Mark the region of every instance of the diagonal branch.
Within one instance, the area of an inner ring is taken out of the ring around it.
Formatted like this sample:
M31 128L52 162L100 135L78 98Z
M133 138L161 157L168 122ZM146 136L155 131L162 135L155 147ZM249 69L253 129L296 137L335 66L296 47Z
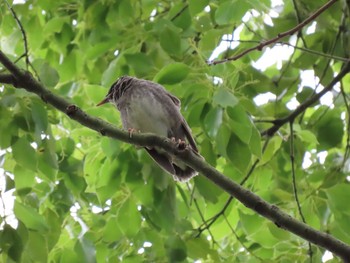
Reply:
M225 191L236 198L247 207L255 211L262 216L272 221L280 228L287 230L313 243L326 249L342 258L345 262L349 259L350 251L350 246L343 242L325 233L318 231L307 225L293 218L288 214L280 210L277 206L269 204L257 195L244 188L227 177L205 162L203 158L194 153L189 149L180 149L169 139L165 137L161 137L151 134L135 134L130 138L129 133L121 130L100 119L90 116L76 106L71 104L66 100L52 93L28 73L21 70L8 59L4 53L0 51L0 61L13 75L19 88L23 88L38 95L45 101L83 125L100 133L103 135L129 143L145 147L158 147L177 157L185 163L190 166Z
M272 123L275 125L270 128L266 130L261 133L263 135L271 136L276 132L278 131L280 127L289 122L293 121L296 117L302 113L309 107L315 103L324 95L328 92L332 90L335 84L342 80L342 79L346 74L350 72L350 62L347 62L337 76L336 75L329 84L320 92L314 95L306 100L295 109L292 113L285 117L280 119L273 120Z
M230 61L234 61L255 50L257 50L261 51L264 47L274 43L287 36L292 35L297 32L299 31L306 25L312 21L336 2L339 0L331 0L328 2L320 8L313 14L302 22L293 28L289 30L282 33L280 33L275 37L269 40L262 42L258 45L254 47L248 49L232 57L220 60L208 62L209 65L215 65L223 63Z
M6 84L10 84L14 86L16 86L16 82L15 79L12 74L0 74L0 83Z

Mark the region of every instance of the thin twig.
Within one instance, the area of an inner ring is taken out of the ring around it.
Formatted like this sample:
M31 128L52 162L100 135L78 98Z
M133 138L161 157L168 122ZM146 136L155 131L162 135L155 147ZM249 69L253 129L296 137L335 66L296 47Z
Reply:
M28 45L26 33L23 26L16 13L13 9L11 5L9 4L7 0L4 0L4 1L7 5L13 16L22 34L24 44L25 54L26 68L28 71L28 65L30 64L29 57Z
M279 33L275 38L265 41L254 47L248 49L232 57L220 60L210 62L209 60L208 65L215 65L223 63L230 61L234 61L255 50L257 50L261 51L264 47L277 42L279 40L287 36L292 35L300 30L306 25L312 21L336 2L339 0L331 0L328 2L320 8L313 14L295 27L289 30L282 33Z
M310 49L296 46L286 42L278 42L275 44L286 45L292 47L298 50L304 51L304 52L312 54L318 56L320 56L331 59L344 62L349 62L350 60L349 58L346 58L337 56L330 54L325 53Z
M320 56L323 57L339 61L345 62L349 62L350 60L350 58L341 57L330 54L325 53L310 49L297 46L287 42L283 41L279 41L274 44L282 46L285 45L291 47L294 49L302 51L320 57ZM247 43L260 43L259 41L253 40L228 40L224 39L220 41L224 41L232 42ZM291 57L293 56L292 54Z
M224 214L230 204L233 199L233 196L230 196L226 202L224 206L219 212L209 219L207 220L203 220L202 226L201 224L197 229L198 233L197 233L196 237L199 237L203 231L208 230L209 230L212 224L214 224L219 217Z
M202 212L199 206L196 198L193 198L193 201L200 217L203 223L205 224L205 222L206 222ZM214 236L210 230L209 226L207 229L209 234L210 235L213 242L213 243L218 245L219 247L219 245L215 240ZM189 191L189 192L193 193L194 191L194 187L192 190L190 187L188 183L187 182L187 187Z
M348 118L347 125L347 134L345 151L343 159L342 166L344 167L345 164L349 157L350 153L350 106L345 92L344 89L343 85L340 85L340 88L343 99L346 106L347 112L347 120Z
M173 21L178 17L188 8L188 4L186 4L181 10L170 19L170 21Z
M299 10L298 6L295 0L292 0L292 1L296 15L297 19L297 23L300 24L302 21ZM302 41L305 47L306 48L307 48L307 44L304 38L302 31L300 30L298 34L298 36Z
M293 124L294 120L291 120L289 124L290 124L290 157L291 163L292 177L292 181L294 196L297 206L299 214L302 220L302 222L306 223L306 221L302 211L301 206L299 199L298 194L296 183L295 161L294 148L294 133ZM312 251L311 244L312 243L308 242L310 260L311 260L312 263Z

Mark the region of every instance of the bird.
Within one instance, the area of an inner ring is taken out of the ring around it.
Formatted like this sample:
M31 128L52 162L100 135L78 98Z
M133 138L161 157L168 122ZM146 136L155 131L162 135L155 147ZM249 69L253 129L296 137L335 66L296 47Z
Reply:
M131 133L134 131L138 131L142 133L152 133L161 136L167 137L176 142L190 148L194 153L198 154L198 149L190 128L180 111L181 103L179 99L165 90L163 86L157 83L151 81L129 76L122 76L113 83L104 99L96 105L99 106L109 102L115 105L121 116L122 124L123 128ZM145 147L146 151L159 166L173 177L175 181L185 182L198 174L196 171L175 157L156 147Z

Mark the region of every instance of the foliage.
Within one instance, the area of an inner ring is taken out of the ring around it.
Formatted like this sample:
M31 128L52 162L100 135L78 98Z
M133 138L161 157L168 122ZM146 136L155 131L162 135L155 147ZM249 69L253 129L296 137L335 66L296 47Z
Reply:
M350 244L349 214L350 177L349 103L350 81L349 75L328 95L329 103L316 102L293 121L293 137L289 125L283 125L272 138L261 137L260 133L274 124L260 121L280 119L294 111L293 105L299 105L330 82L343 63L340 58L349 58L349 6L339 1L317 18L314 33L309 25L303 28L298 37L294 35L283 40L303 49L295 49L282 64L272 63L265 69L257 70L254 63L269 50L252 52L236 61L208 66L207 61L220 42L228 46L218 58L227 58L293 27L321 6L317 1L285 1L284 5L272 7L271 1L244 0L240 1L199 0L175 1L133 0L104 1L54 1L32 0L12 6L26 33L32 72L54 93L65 97L89 113L121 126L119 116L113 106L95 107L118 76L131 75L159 82L182 101L182 111L193 131L201 153L209 163L237 182L243 181L249 171L253 171L245 184L247 188L295 217L300 218L292 184L294 175L302 213L307 223ZM1 219L0 245L3 262L192 262L196 260L203 262L309 262L307 242L285 231L234 201L212 226L197 237L199 227L223 208L228 197L221 189L199 175L187 184L176 183L150 160L145 152L129 145L104 137L76 123L46 104L37 96L6 84L0 91L0 162L4 172L2 180L2 199L6 210ZM25 52L22 34L5 2L1 2L0 30L1 50L15 60ZM312 246L313 259L319 263L325 250ZM300 75L307 70L313 74L313 83L305 83ZM262 94L274 98L261 104L255 99ZM23 68L27 66L23 58L16 63ZM234 31L240 42L236 44L231 38ZM9 208L12 195L15 199L13 209Z

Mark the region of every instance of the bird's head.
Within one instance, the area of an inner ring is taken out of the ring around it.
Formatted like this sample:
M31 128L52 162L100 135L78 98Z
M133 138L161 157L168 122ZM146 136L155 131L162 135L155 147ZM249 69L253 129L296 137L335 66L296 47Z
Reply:
M116 104L116 103L123 94L130 86L134 78L129 76L121 76L117 81L113 83L104 99L95 106L99 106L109 102Z

